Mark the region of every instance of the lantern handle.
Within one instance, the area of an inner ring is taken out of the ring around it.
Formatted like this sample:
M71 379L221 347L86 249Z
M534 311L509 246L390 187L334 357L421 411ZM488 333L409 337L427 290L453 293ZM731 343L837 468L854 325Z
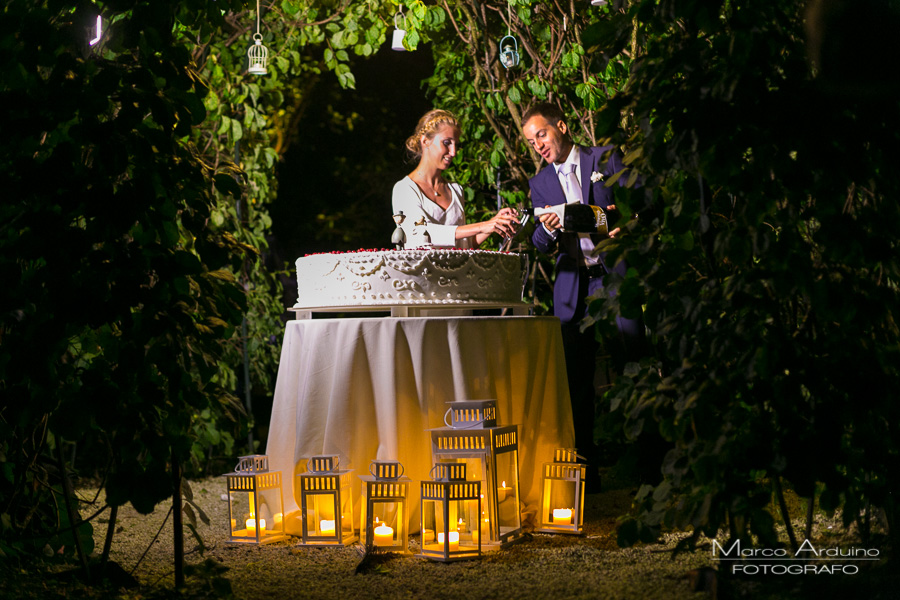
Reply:
M333 465L329 471L316 471L312 469L311 465L311 461L317 457L312 457L308 458L306 464L307 472L313 473L328 472L334 472L339 470L340 455L334 455L333 457Z
M381 478L378 473L377 464L379 463L378 459L373 459L370 463L369 471L372 476L376 478ZM397 461L393 464L399 465L400 472L395 476L387 479L398 479L403 476L405 472L405 468L401 462Z
M455 429L467 429L476 427L485 423L487 419L483 419L470 423L469 425L457 427L452 425L448 422L448 418L452 410L452 407L449 407L445 413L444 418L444 422L445 426Z
M405 16L403 14L403 5L401 4L400 3L398 12L394 15L394 21L395 29L401 29L402 31L402 27L398 24L398 17L401 18L405 19Z

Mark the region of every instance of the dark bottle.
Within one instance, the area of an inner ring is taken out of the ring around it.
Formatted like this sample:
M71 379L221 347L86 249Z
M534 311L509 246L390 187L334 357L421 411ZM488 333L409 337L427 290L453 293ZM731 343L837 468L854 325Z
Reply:
M554 213L559 217L563 232L608 234L608 230L606 213L599 207L580 203L568 203L543 208L525 209L528 213L538 217L545 214Z

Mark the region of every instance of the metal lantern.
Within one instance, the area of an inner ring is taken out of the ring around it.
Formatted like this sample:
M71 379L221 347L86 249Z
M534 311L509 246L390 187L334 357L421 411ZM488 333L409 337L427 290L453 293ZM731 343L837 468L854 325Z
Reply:
M595 6L604 6L608 4L608 0L591 0L591 4Z
M497 426L496 400L452 401L448 413L452 421L445 427L431 430L433 462L453 462L466 464L469 479L480 481L484 499L480 523L481 543L488 550L504 547L522 538L519 498L518 457L518 431L516 425Z
M255 43L248 51L248 73L255 75L267 75L267 65L268 50L262 43L262 36L257 32L253 37Z
M481 557L482 537L479 523L482 512L482 493L481 481L466 481L466 465L454 463L437 463L431 472L432 481L423 481L421 485L421 552L420 556L438 561L447 562Z
M517 66L520 61L517 45L517 39L511 35L507 35L499 42L500 54L500 61L503 66L508 69Z
M298 475L300 482L300 502L302 518L302 544L312 546L326 546L345 545L356 541L353 526L353 512L350 470L339 470L339 456L313 456L307 462L307 472Z
M229 508L230 535L226 543L239 544L264 544L284 540L288 538L284 531L283 514L283 497L280 471L268 472L268 457L264 455L250 455L241 457L234 473L226 474Z
M554 453L554 461L543 465L542 479L541 526L537 531L551 533L583 534L584 485L587 465L578 462L579 456L574 448L557 448Z
M256 32L253 36L254 41L254 45L249 48L248 53L248 73L255 75L266 75L267 71L266 64L267 64L268 50L262 43L262 36L260 32L260 5L259 0L257 0L257 11L256 9L257 23Z
M367 550L377 547L382 551L408 553L408 524L409 518L408 497L410 478L403 476L404 466L397 461L372 460L369 468L370 476L360 476L364 483L363 490L362 512L360 524L360 536Z
M395 14L394 19L395 29L392 35L392 50L397 51L407 51L403 43L406 32L402 27L399 21L405 18L402 11L402 5L401 3L399 12Z

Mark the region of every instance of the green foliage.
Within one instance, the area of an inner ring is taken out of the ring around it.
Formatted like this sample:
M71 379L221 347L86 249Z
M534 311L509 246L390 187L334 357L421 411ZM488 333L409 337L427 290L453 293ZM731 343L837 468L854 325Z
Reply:
M0 395L0 464L0 508L5 539L65 530L48 492L53 477L42 465L48 437L78 442L80 451L110 464L105 486L109 504L131 503L144 513L171 494L170 460L188 461L198 415L204 412L224 418L241 410L228 390L215 382L224 344L233 334L247 303L232 274L252 247L212 224L214 169L205 169L184 139L205 115L186 47L173 43L173 22L180 10L207 25L219 23L227 1L201 15L203 3L135 3L127 13L101 6L110 25L103 43L93 49L85 42L98 5L84 2L72 9L55 2L33 3L13 2L6 5L0 38L5 48L0 93L5 106L0 164L7 175L7 198L0 206L0 268L6 281L0 314Z
M600 111L601 134L614 135L623 110L641 125L628 160L644 175L643 189L618 192L616 204L640 213L625 235L608 245L609 252L629 262L628 276L618 279L618 297L592 303L592 312L607 327L612 314L643 314L653 340L653 356L628 370L607 397L628 438L654 428L673 446L662 466L663 482L638 494L639 514L621 527L620 542L634 543L666 526L712 535L723 526L734 536L773 544L775 522L768 511L773 481L784 480L801 496L811 497L822 486L821 505L830 510L842 508L846 523L859 520L868 503L885 508L893 524L897 490L898 409L892 393L900 384L900 299L897 286L900 267L894 233L900 223L900 178L887 161L900 150L895 95L873 95L870 88L842 88L841 95L809 65L802 28L804 2L781 2L747 9L736 3L641 4L615 17L597 38L610 54L626 46L627 24L637 18L641 53L624 88ZM826 44L856 43L834 28L825 34Z
M323 73L332 73L343 88L353 88L356 82L349 65L352 55L370 56L385 39L387 3L359 3L326 9L318 2L287 0L264 9L260 25L264 43L269 47L268 74L260 77L246 73L247 49L252 43L256 15L250 11L230 13L225 18L225 26L196 45L196 30L183 28L180 43L191 49L195 79L204 82L206 119L191 131L191 140L207 169L220 172L216 179L216 204L212 214L213 224L264 254L245 261L232 273L245 289L247 338L243 340L238 329L226 346L217 381L230 390L237 388L243 352L250 354L251 388L267 394L272 393L278 358L278 346L271 341L281 337L282 289L277 277L288 266L267 264L265 260L272 223L269 210L277 195L276 169L284 154L300 135L298 124ZM221 452L228 457L239 428L220 422L207 421L196 447L195 458L199 460L221 433Z

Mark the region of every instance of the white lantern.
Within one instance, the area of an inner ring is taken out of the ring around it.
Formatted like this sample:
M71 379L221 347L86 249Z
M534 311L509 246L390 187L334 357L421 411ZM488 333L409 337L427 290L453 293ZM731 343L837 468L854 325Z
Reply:
M256 75L267 75L267 62L268 50L262 43L262 36L257 32L253 37L255 43L248 51L248 73Z
M399 21L405 18L402 12L402 5L400 5L400 10L394 17L395 29L392 35L392 50L397 51L407 51L403 43L406 32Z
M300 483L300 499L302 519L302 544L310 546L335 546L346 545L357 540L353 528L353 512L350 470L339 470L339 456L313 456L307 462L307 472L298 475Z
M445 427L431 430L432 442L432 458L435 463L452 462L465 464L469 479L480 481L484 497L479 527L481 534L481 544L488 550L504 547L522 538L519 498L518 459L518 431L516 425L496 426L497 419L496 400L454 401L448 411L452 421Z
M432 481L423 481L421 485L421 556L433 560L445 562L481 557L481 531L478 524L482 513L481 495L482 490L480 481L467 481L466 476L466 464L438 463L431 471Z
M233 544L264 544L289 539L284 530L283 515L283 497L280 471L269 472L267 455L250 455L241 457L234 473L226 474L229 508L230 535L226 542Z
M582 534L584 495L584 484L587 465L578 462L579 457L575 449L560 448L555 450L553 462L544 463L542 471L542 484L541 525L538 531L548 533Z
M370 476L360 476L364 483L363 490L362 512L360 526L360 536L367 550L372 550L374 546L383 551L403 553L408 553L408 497L410 478L403 476L404 469L402 464L397 461L389 461L373 460L370 465Z

